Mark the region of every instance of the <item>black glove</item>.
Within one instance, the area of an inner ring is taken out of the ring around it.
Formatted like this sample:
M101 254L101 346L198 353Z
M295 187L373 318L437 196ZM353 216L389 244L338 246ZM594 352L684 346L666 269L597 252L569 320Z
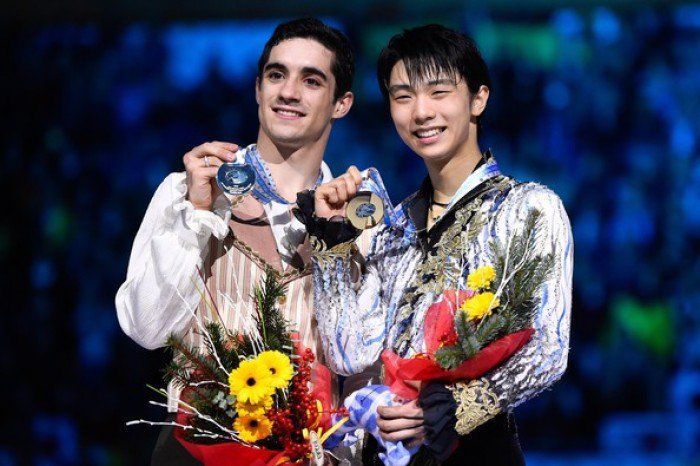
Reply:
M418 401L423 410L427 443L426 447L438 461L444 461L453 453L459 442L459 436L455 429L457 404L451 393L444 384L437 382L431 382L421 390Z
M320 218L315 215L315 201L314 197L315 191L311 190L305 190L297 194L297 207L293 209L293 213L298 220L305 225L309 235L315 237L319 240L323 241L328 249L342 243L353 241L360 235L362 231L354 227L346 218L338 216L330 219Z

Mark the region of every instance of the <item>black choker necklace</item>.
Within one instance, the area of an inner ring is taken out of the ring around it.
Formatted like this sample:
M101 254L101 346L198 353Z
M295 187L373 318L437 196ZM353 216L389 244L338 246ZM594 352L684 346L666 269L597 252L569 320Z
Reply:
M431 204L434 205L436 205L444 208L445 207L446 207L450 204L448 203L440 203L433 200L431 200Z

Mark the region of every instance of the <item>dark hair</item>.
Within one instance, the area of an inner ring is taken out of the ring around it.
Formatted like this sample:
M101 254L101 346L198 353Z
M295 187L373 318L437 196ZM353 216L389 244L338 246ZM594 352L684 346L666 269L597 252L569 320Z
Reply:
M402 59L411 85L443 73L457 81L461 78L465 79L470 93L476 93L482 84L490 88L491 84L488 68L472 38L458 31L434 24L407 29L391 38L388 44L382 51L378 60L377 71L378 82L383 95L388 100L388 85L391 72L396 63Z
M334 96L336 100L351 89L355 70L354 59L349 40L342 32L325 24L316 18L300 18L278 25L270 38L266 43L258 62L258 79L262 78L263 70L269 59L270 54L273 47L286 40L297 38L306 38L315 40L332 52L333 56L331 64L331 70L335 78L336 84Z

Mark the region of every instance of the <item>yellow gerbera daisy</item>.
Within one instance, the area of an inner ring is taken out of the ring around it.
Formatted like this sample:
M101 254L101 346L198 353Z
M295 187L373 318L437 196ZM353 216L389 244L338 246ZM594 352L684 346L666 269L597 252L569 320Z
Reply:
M257 359L270 371L271 383L275 388L284 388L288 386L293 374L293 370L291 362L288 356L278 351L265 351L260 354Z
M265 414L271 407L273 402L272 397L266 397L256 404L248 402L237 401L235 407L236 410L239 416L261 416Z
M495 272L492 266L482 266L477 269L473 272L468 275L467 280L467 286L471 289L475 291L488 288L495 277Z
M266 416L241 416L239 415L234 422L233 427L243 441L252 443L267 438L271 433L272 423Z
M491 314L493 309L500 305L499 299L495 297L494 293L488 292L478 294L467 300L463 303L460 309L467 313L468 320L482 319L484 317Z
M252 404L258 404L264 399L272 395L275 389L270 380L270 373L266 366L262 364L256 359L241 361L239 367L231 372L229 376L230 393L235 396L239 402L249 402Z

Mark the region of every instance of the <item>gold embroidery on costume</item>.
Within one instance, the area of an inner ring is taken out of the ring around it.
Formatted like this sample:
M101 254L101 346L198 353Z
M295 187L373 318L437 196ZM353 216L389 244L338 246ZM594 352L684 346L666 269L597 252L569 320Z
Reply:
M510 181L506 178L502 178L494 183L493 187L475 198L464 206L455 211L455 220L444 232L433 249L427 253L425 260L417 266L412 282L406 289L398 315L399 322L409 317L414 311L415 303L426 294L431 293L435 296L440 295L446 288L455 287L463 271L464 262L465 246L476 237L488 221L488 214L481 209L485 197L494 195L496 189L496 195L510 186ZM409 325L397 338L394 347L401 354L414 339Z
M459 383L452 385L446 385L451 392L457 404L455 429L459 435L466 435L477 427L499 414L501 410L499 404L498 399L495 393L491 391L489 382L485 379L477 379L467 383Z
M327 247L327 243L325 241L314 236L310 236L310 242L314 256L322 266L330 266L335 259L348 259L358 251L356 243L354 240L338 244L330 248Z

